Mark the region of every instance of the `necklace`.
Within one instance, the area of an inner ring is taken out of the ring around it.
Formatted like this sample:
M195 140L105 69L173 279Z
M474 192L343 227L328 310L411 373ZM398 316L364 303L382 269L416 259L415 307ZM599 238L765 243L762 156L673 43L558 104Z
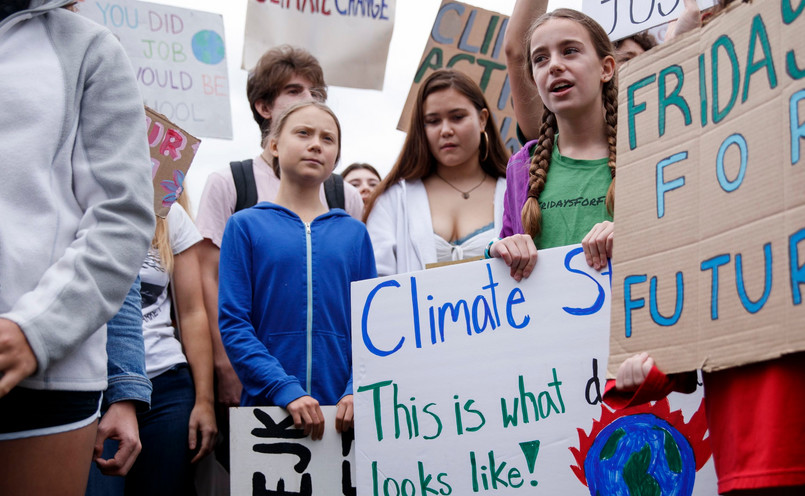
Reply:
M484 174L481 181L477 185L470 189L466 191L464 191L458 188L444 178L435 170L434 174L452 188L461 193L465 200L470 198L470 193L479 187L483 184L487 176L484 172Z

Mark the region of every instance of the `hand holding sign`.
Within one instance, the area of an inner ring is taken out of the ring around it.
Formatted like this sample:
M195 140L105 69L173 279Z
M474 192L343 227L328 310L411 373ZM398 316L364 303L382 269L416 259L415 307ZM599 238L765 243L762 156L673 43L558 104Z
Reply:
M338 402L335 425L336 431L340 433L345 432L352 428L354 419L353 400L353 395L346 395Z
M643 352L628 359L622 363L618 370L616 380L616 388L620 391L629 392L637 390L643 383L654 366L654 360L647 353Z
M324 433L325 427L324 416L319 405L319 402L310 396L303 396L288 404L286 408L293 418L295 428L303 430L305 435L310 435L313 440L321 440Z

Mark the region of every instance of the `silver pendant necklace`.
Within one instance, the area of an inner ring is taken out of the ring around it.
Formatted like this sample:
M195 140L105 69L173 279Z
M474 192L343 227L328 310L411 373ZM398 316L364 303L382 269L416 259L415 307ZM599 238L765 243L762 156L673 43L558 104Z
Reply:
M434 171L435 175L443 181L449 186L462 194L462 196L465 200L470 198L470 193L481 186L484 182L487 176L484 172L484 174L481 181L477 185L470 189L466 191L464 191L458 188L444 178L436 171Z

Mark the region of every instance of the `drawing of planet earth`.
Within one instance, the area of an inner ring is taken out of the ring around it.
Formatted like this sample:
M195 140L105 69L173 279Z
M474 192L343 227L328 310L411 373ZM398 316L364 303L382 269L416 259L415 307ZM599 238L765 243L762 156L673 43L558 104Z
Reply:
M693 489L696 471L694 453L689 443L681 433L667 422L651 414L639 414L619 418L608 425L598 434L585 459L584 467L591 496L691 496Z

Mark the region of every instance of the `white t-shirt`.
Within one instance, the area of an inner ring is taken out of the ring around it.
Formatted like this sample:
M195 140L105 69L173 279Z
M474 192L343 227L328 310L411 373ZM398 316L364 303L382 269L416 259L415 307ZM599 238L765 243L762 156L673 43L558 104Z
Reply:
M237 198L237 192L230 166L209 175L199 203L196 219L197 228L203 237L211 240L220 249L223 234L227 220L234 214ZM273 202L278 194L280 181L269 164L260 156L253 158L253 168L258 202L266 201ZM363 211L363 201L358 191L350 184L344 181L345 210L351 217L361 220ZM326 197L323 184L320 188L320 200L323 205L327 205Z
M151 248L140 270L143 320L143 330L146 358L146 373L150 380L177 364L187 363L174 328L171 324L171 300L168 290L170 276L161 265L158 251ZM202 238L189 216L180 205L174 204L167 215L169 238L174 255L182 252L199 242Z

